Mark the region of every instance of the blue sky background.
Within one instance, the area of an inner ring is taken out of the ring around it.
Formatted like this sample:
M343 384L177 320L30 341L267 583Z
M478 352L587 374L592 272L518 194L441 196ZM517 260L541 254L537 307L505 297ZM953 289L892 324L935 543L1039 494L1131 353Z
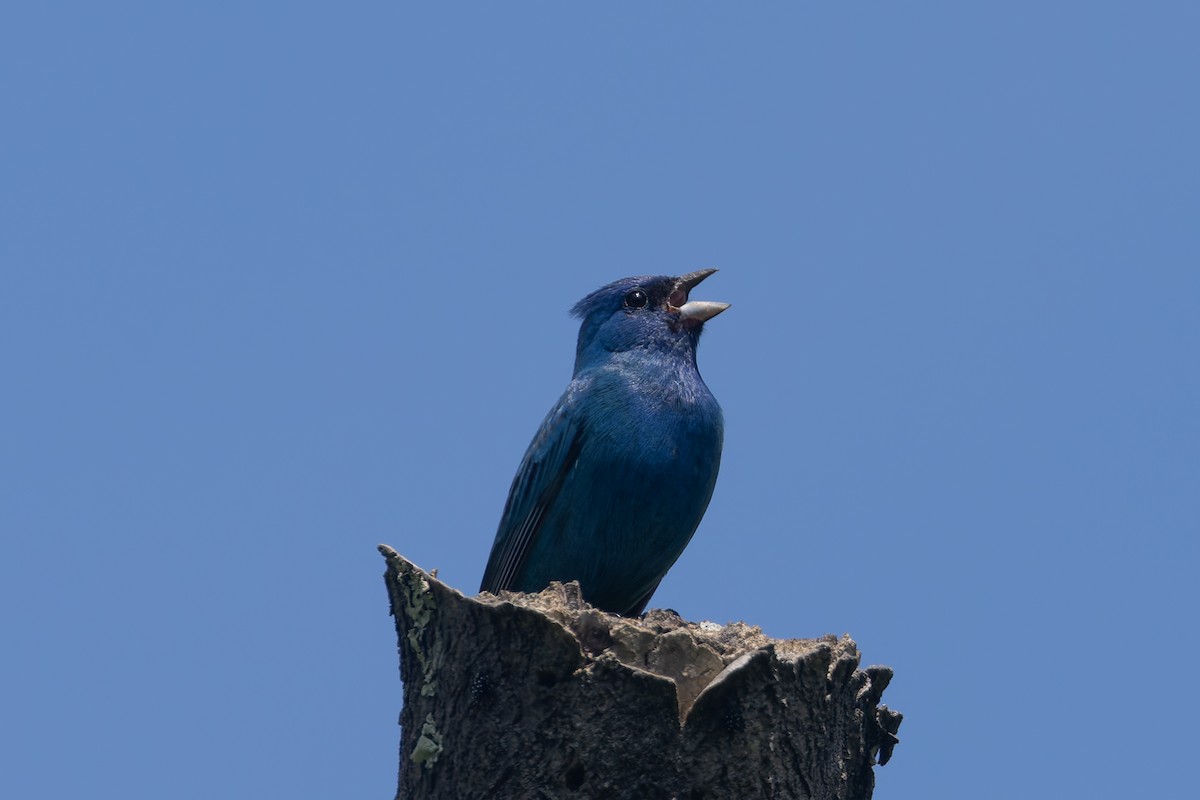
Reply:
M623 275L721 268L696 296L734 304L706 330L700 369L724 407L728 434L721 477L705 523L654 599L692 619L746 620L781 638L851 632L870 662L897 669L885 700L906 714L894 762L877 772L877 798L1183 797L1193 789L1195 703L1187 689L1197 657L1200 350L1200 7L1192 3L487 3L43 3L0 11L0 354L4 377L0 439L0 589L5 651L0 663L0 796L387 798L394 792L400 686L376 543L385 541L465 592L476 589L512 475L535 428L570 376L576 325L565 311L593 288Z

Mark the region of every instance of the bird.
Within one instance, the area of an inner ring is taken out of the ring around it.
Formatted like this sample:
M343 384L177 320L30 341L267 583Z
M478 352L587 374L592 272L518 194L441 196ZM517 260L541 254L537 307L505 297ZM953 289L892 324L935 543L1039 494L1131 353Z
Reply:
M704 269L677 276L637 276L616 280L585 296L570 311L581 320L572 379L537 431L512 482L479 591L539 592L552 581L578 581L583 599L596 608L624 616L640 616L658 586L694 534L710 502L718 475L724 435L723 412L698 371L695 351L705 322L731 307L725 303L689 299L690 292L717 269Z

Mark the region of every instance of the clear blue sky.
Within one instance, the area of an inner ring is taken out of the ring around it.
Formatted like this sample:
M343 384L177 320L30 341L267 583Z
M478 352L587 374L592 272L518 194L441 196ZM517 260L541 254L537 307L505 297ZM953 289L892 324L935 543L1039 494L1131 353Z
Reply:
M3 425L0 429L0 602L5 644L0 666L0 795L15 798L388 798L394 790L400 685L376 542L386 542L464 591L476 589L512 475L533 431L570 376L576 324L565 311L591 289L623 275L721 268L697 295L734 304L707 327L700 368L726 411L723 471L705 523L654 599L692 619L746 620L781 638L851 632L870 662L897 669L885 700L907 714L894 761L878 772L877 798L1182 797L1194 789L1194 704L1185 687L1197 657L1197 534L1200 530L1200 7L1193 3L508 3L25 3L0 12L0 343Z

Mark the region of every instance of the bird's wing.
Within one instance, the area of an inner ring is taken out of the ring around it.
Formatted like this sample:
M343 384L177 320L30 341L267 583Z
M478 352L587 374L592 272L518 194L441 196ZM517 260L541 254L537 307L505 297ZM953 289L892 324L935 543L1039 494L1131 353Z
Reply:
M584 424L573 400L575 393L569 390L547 416L529 448L514 479L483 578L481 590L493 592L512 588L531 551L547 511L553 504L568 473L574 466L583 444Z

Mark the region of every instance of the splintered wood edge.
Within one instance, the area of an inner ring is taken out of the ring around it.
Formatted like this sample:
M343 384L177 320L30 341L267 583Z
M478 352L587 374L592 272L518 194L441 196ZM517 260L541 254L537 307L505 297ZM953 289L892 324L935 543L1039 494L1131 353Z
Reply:
M795 666L802 662L821 668L832 689L854 688L870 706L878 703L892 673L888 667L858 668L861 659L855 641L848 636L827 635L814 639L772 639L758 628L737 622L721 625L707 621L689 622L672 613L653 609L641 618L628 618L596 610L581 599L577 584L555 584L539 593L463 594L414 564L387 544L377 545L387 564L393 616L402 608L412 624L407 636L421 663L424 683L434 687L433 664L421 659L419 645L424 628L440 601L463 602L489 607L508 604L556 623L577 642L586 663L601 657L612 659L629 669L673 682L678 696L681 726L702 698L719 692L742 671L774 660ZM656 644L683 634L690 638L697 653L709 652L719 658L723 665L704 685L685 687L689 676L656 671L649 663ZM648 649L618 658L611 647L628 643L613 639L614 630L618 639L624 634ZM601 625L602 643L584 642L589 624ZM899 713L884 710L893 729L898 725Z

